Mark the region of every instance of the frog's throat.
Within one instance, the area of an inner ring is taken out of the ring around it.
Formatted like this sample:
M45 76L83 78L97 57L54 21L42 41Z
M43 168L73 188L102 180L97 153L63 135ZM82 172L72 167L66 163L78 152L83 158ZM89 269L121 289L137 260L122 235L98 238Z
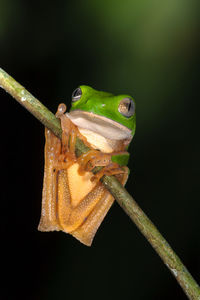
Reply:
M125 126L106 117L95 114L91 112L88 112L79 110L75 110L65 114L67 115L65 116L69 117L72 122L80 128L86 129L94 132L108 139L117 140L124 140L128 139L128 140L132 138L131 129L130 129Z

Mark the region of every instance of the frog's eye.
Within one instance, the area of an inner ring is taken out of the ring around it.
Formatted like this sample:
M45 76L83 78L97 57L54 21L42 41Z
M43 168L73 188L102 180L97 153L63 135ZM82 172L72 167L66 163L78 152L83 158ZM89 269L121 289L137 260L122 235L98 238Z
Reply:
M134 114L135 110L135 105L132 99L130 98L125 98L121 100L118 107L118 111L124 116L128 118L132 116Z
M80 87L76 89L75 89L72 94L72 102L76 102L77 101L81 98L82 94L82 91Z

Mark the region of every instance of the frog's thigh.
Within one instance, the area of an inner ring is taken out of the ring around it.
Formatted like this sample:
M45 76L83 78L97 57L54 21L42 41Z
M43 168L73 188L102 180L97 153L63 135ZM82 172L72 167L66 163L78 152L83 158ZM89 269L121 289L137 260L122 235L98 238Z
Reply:
M57 218L60 226L64 231L65 225L68 221L69 217L71 213L71 200L69 188L68 178L67 174L67 170L60 170L59 172L58 170L57 183Z
M59 150L60 146L60 142L58 138L54 136L51 132L45 128L45 135L46 139L45 148L45 160L44 177L43 182L42 203L41 218L39 223L38 230L43 231L48 231L59 230L61 229L58 223L57 218L56 212L57 208L56 199L56 172L54 172L54 159L56 154Z
M106 189L104 188L105 189L104 194L101 199L96 205L92 211L89 215L80 226L75 230L71 232L72 235L86 245L90 246L97 230L111 206L114 201L114 199Z
M94 175L90 172L85 172L82 176L78 172L79 164L75 163L67 169L59 172L58 177L57 209L58 213L58 220L60 225L65 232L70 233L79 227L89 215L96 205L101 199L104 192L103 186L99 183L93 182L89 179Z
M114 200L113 196L109 193L105 187L103 187L104 191L102 196L100 200L86 219L82 224L80 224L82 225L72 232L71 233L72 235L86 245L89 246L91 245L94 237L99 227L110 208L114 201ZM120 177L120 181L124 186L128 178L128 173L124 173L119 176Z

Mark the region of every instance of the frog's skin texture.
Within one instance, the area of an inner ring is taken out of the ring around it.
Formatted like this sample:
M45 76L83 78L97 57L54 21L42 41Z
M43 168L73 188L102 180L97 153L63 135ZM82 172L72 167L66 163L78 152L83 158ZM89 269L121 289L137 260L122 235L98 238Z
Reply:
M98 179L105 174L111 175L115 174L120 182L125 186L128 176L128 168L121 168L118 162L121 158L122 165L126 163L126 150L135 132L135 106L133 98L127 95L114 96L111 94L103 92L99 92L87 86L81 86L72 94L72 106L70 112L65 114L65 110L62 104L59 106L57 114L61 121L62 133L62 141L55 136L51 131L45 129L46 142L45 147L45 163L42 204L42 210L40 222L38 229L42 231L46 231L61 230L72 235L86 245L90 246L97 230L112 204L114 199ZM78 158L75 155L75 143L76 137L82 139L92 150L85 155ZM105 167L95 177L91 171L96 165Z

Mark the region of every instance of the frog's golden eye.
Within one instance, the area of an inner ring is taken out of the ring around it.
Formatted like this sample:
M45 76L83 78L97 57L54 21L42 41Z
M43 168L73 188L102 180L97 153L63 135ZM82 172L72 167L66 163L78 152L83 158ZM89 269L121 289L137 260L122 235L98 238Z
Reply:
M72 94L72 102L76 102L77 101L81 98L82 94L82 91L80 87L76 89L75 89Z
M135 104L132 99L127 97L127 98L122 99L119 104L118 109L119 112L124 116L128 118L132 116L135 112Z

